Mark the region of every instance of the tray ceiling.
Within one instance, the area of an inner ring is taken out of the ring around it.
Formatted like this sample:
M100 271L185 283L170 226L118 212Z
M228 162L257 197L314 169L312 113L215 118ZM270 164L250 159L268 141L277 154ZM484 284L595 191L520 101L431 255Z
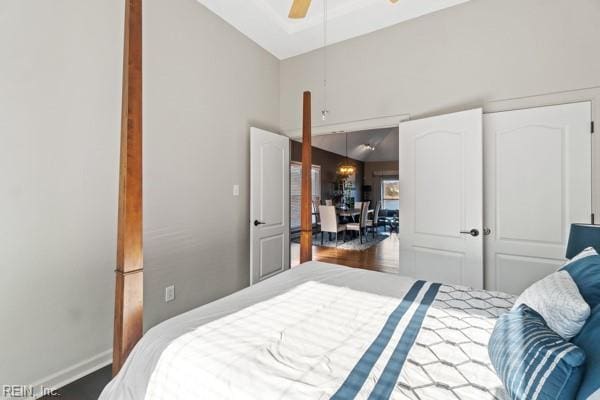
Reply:
M301 20L292 20L287 17L292 0L197 0L280 60L321 48L323 43L323 0L313 0L307 17ZM328 0L328 43L335 43L371 32L414 18L468 1L469 0L400 0L394 5L387 0Z

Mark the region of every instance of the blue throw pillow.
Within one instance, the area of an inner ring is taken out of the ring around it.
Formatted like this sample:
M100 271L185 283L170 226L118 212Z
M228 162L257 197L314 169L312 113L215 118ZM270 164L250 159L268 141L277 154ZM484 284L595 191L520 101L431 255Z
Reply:
M583 258L567 265L560 269L569 273L575 282L582 296L592 309L600 304L600 255L596 255Z
M600 306L595 306L590 317L579 334L573 339L573 343L580 347L586 354L586 370L577 395L577 400L585 400L595 392L600 390Z
M524 304L501 316L497 321L490 339L488 350L491 361L509 396L513 400L536 399L575 399L585 367L585 352L572 343L566 341L547 326L543 318L536 312Z

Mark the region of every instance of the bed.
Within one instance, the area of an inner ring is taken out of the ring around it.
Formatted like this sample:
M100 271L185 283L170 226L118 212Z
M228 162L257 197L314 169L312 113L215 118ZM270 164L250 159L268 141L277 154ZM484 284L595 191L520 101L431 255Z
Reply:
M419 281L404 277L316 262L309 262L241 291L168 320L149 330L137 345L119 373L102 392L100 400L115 400L215 398L246 399L364 398L375 399L505 399L505 392L490 363L487 352L487 343L497 317L511 308L515 299L507 294L470 289L463 287Z

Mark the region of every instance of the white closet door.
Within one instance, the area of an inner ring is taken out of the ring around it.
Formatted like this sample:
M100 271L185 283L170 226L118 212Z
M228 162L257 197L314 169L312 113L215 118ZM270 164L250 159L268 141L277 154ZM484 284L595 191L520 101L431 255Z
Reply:
M484 115L485 183L485 223L492 231L485 238L486 288L518 294L535 281L553 272L563 263L570 222L589 222L591 214L591 103L579 103L488 114Z
M251 148L250 165L250 216L251 220L250 231L250 276L252 284L273 276L290 268L289 245L289 177L290 173L289 138L271 132L251 127L250 138Z
M399 181L400 195L399 218L400 269L402 274L425 280L461 284L476 288L483 288L482 209L483 200L482 173L482 109L468 111L401 123L399 129L400 144L399 149Z

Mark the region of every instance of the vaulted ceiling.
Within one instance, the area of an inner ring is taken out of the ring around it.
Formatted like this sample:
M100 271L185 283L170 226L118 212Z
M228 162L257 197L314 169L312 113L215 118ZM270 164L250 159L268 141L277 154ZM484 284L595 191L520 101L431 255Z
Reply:
M284 59L320 48L323 44L323 0L312 0L312 4L306 18L297 20L287 18L292 0L197 0L279 59ZM462 3L469 0L400 0L394 5L388 0L328 0L328 43L334 43L355 37L433 12Z
M348 157L353 159L367 162L370 161L398 161L399 143L398 128L386 128L352 132L347 133ZM313 136L311 140L314 147L329 151L341 155L346 155L346 133L335 133L331 134ZM369 148L366 145L374 146L374 150Z

